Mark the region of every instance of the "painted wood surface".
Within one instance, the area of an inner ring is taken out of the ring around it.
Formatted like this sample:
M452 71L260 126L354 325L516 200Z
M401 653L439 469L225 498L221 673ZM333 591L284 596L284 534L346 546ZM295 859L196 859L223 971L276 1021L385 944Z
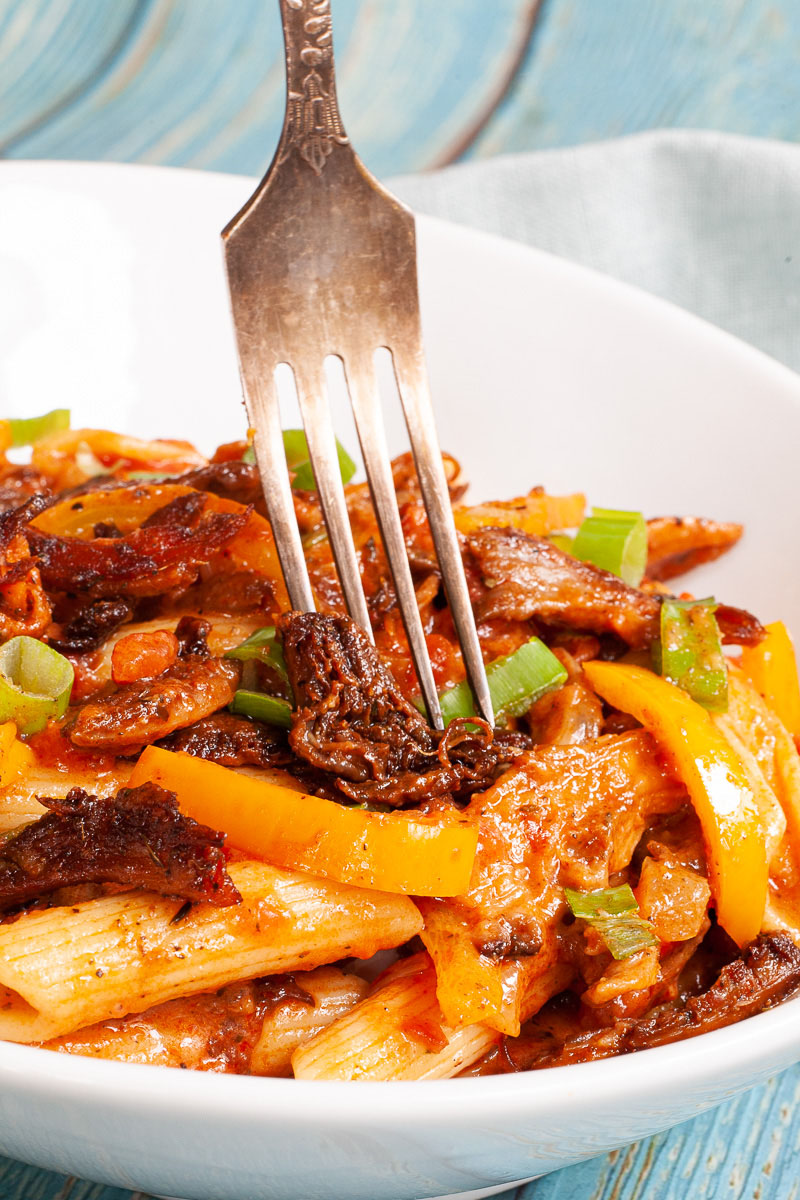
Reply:
M382 175L422 169L458 158L582 142L658 126L704 127L796 140L800 135L800 4L795 0L448 0L446 5L419 0L334 0L341 105L348 130L368 164ZM0 4L0 156L138 161L259 174L272 153L281 119L281 49L274 3L261 0L4 0Z
M370 167L383 176L496 153L579 143L655 127L709 128L800 140L800 0L447 0L334 0L341 104L348 130ZM0 0L0 156L147 162L258 174L271 156L281 119L282 66L275 4L263 0ZM800 1200L800 1125L795 1118L800 1092L800 1068L793 1068L766 1085L696 1120L624 1150L556 1173L519 1191L521 1200ZM132 1195L0 1159L0 1200L130 1200Z

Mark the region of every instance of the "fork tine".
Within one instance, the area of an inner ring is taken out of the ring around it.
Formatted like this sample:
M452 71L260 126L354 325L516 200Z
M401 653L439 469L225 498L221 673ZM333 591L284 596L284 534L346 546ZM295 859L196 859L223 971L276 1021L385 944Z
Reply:
M444 587L463 655L468 679L482 716L493 727L494 713L457 537L434 419L426 369L422 358L421 343L418 352L405 356L392 347L394 369L422 493L441 570Z
M340 471L334 431L327 396L327 386L320 361L319 375L294 365L298 399L309 451L309 458L315 477L323 515L347 609L352 619L360 625L370 639L374 642L368 610L361 581L360 567L354 544Z
M369 484L374 509L376 514L417 676L430 721L436 729L443 730L444 725L426 641L416 597L398 508L373 363L367 360L351 361L344 364L356 426Z
M315 605L296 516L286 464L277 391L274 376L268 372L242 372L242 382L248 416L254 431L254 450L275 543L291 606L297 611L314 611ZM247 375L256 383L248 389Z

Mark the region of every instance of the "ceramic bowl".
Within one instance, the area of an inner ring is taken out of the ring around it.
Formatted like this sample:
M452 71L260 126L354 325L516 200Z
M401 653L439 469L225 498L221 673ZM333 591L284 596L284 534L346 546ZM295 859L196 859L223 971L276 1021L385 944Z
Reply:
M691 586L800 629L800 577L792 560L793 517L800 509L800 378L726 334L643 293L536 251L433 221L419 221L423 321L442 444L462 461L476 499L510 496L541 482L552 491L584 490L595 504L658 513L695 513L745 521L748 535L732 554L692 577ZM23 1046L0 1044L0 1152L41 1165L123 1187L193 1200L412 1200L449 1194L478 1197L647 1135L697 1114L800 1058L800 1000L722 1031L624 1058L521 1075L422 1083L344 1084L217 1076L62 1056ZM110 426L145 435L190 437L205 447L243 435L244 427L217 233L251 191L247 179L153 168L100 165L0 163L0 412L22 416L68 405L77 424ZM400 423L389 399L386 414L396 450L404 448ZM340 395L336 414L343 441L352 440Z

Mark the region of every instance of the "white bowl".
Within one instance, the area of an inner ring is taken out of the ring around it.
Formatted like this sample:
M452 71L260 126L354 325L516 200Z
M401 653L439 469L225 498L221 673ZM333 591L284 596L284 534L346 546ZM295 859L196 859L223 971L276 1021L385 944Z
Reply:
M783 617L800 633L800 580L793 563L793 515L800 510L800 483L794 459L800 442L800 378L735 339L660 301L588 271L510 243L427 220L419 224L423 316L442 443L463 461L477 497L508 496L541 482L551 490L585 490L595 503L659 513L696 513L746 521L749 535L731 555L693 576L692 587L755 610L765 621ZM316 1083L209 1075L75 1058L0 1043L0 1153L118 1186L199 1200L417 1199L445 1194L484 1195L681 1122L800 1059L800 999L700 1039L608 1061L515 1076L405 1084ZM3 163L0 174L0 412L27 416L57 405L72 406L76 423L117 427L144 435L189 436L204 445L241 436L244 427L216 233L249 193L251 183L239 178L152 168L99 165ZM400 449L399 423L389 421Z

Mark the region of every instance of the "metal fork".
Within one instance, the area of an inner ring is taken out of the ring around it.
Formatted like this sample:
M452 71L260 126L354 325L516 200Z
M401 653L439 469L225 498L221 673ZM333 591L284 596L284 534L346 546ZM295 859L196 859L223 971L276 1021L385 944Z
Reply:
M245 403L254 434L255 455L292 608L309 612L315 607L286 470L275 372L280 363L291 366L324 518L348 612L373 637L341 481L324 372L324 359L332 354L342 359L371 495L421 690L431 722L441 730L443 721L411 575L392 478L374 362L376 348L389 349L444 586L464 658L468 678L483 718L494 724L492 705L457 539L435 425L422 346L417 283L414 216L369 174L352 148L343 127L336 98L330 0L279 0L285 41L287 98L283 130L275 157L256 191L222 233Z

